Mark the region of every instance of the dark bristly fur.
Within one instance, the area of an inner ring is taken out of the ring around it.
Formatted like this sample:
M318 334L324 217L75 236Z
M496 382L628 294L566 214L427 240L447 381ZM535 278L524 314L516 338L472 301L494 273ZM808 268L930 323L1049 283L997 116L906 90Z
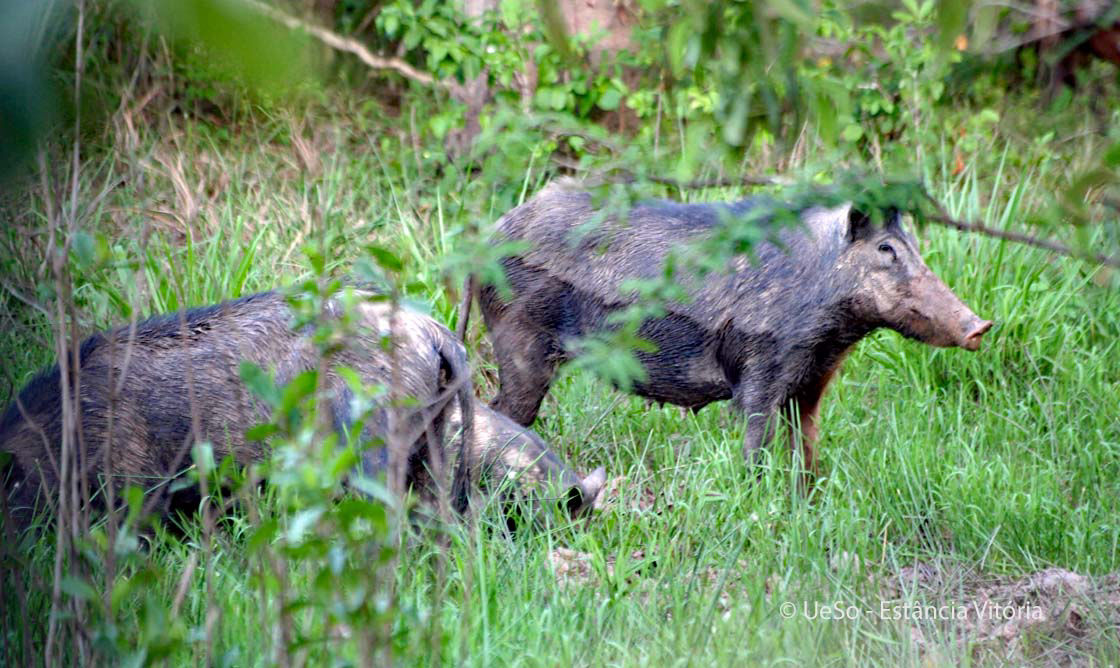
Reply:
M632 389L640 396L697 410L714 401L730 399L748 419L744 453L750 459L769 441L775 415L793 405L799 414L804 463L812 470L820 396L850 347L873 330L884 326L934 345L957 345L975 350L991 323L980 320L922 262L914 237L903 228L897 214L886 214L882 226L848 207L802 211L803 226L778 231L779 245L761 242L753 250L754 259L734 257L727 271L704 277L679 276L691 299L670 305L664 317L644 322L638 333L657 347L655 352L638 352L647 376ZM559 364L569 359L570 341L605 328L607 316L632 304L634 297L619 290L625 280L659 278L669 250L706 238L730 215L741 215L763 201L746 200L731 204L642 203L631 209L625 221L609 218L598 224L590 195L566 184L552 186L504 216L496 226L502 238L529 242L530 250L502 261L514 297L505 302L493 286L467 286L478 298L499 364L500 390L491 406L523 425L532 424Z
M189 447L196 440L211 441L217 460L231 453L244 465L265 456L262 443L245 440L246 429L270 418L268 407L244 387L238 372L243 360L270 371L281 386L302 372L318 368L321 358L306 332L291 330L292 312L282 294L269 292L139 322L133 335L127 326L89 337L81 346L80 363L81 425L91 490L99 487L106 439L111 436L114 485L137 484L162 494L163 484L190 465ZM443 448L447 417L454 403L470 407L473 397L465 350L446 328L425 316L402 309L396 315L394 334L401 396L415 397L417 405L401 413L409 447L408 482L427 486L434 482L428 477L427 460L432 448ZM17 526L25 526L42 494L58 490L58 473L50 461L58 461L62 423L58 365L30 381L0 421L0 449L15 456L6 486ZM324 381L331 404L327 407L337 429L348 427L350 391L334 369L343 365L355 370L366 383L389 384L392 377L391 356L380 341L389 330L390 307L386 303L359 301L355 315L358 331L335 355ZM443 461L458 460L452 485L454 506L462 510L467 502L468 458L444 456ZM364 452L362 466L369 474L383 471L388 460L382 446ZM388 440L386 407L381 408L362 438ZM190 494L162 499L157 508L162 512L198 501ZM473 413L463 426L462 450L473 440ZM339 302L328 302L328 318L342 315ZM191 399L200 431L195 435ZM111 408L112 434L107 433Z

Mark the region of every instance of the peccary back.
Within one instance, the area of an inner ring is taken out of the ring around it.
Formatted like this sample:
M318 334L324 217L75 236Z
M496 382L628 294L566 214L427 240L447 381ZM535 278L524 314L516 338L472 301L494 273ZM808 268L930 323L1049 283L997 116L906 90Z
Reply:
M264 458L264 443L245 439L247 429L270 418L270 408L243 385L238 370L245 361L272 373L281 386L302 372L319 368L322 360L307 331L292 330L293 313L283 294L268 292L159 317L90 336L80 345L79 372L71 377L80 397L81 449L86 453L81 473L93 491L102 483L107 453L115 488L134 483L161 495L166 482L190 465L190 449L195 442L210 441L217 461L229 454L244 465ZM465 350L446 328L426 316L403 309L396 312L392 335L398 369L393 374L392 355L382 338L389 333L391 308L384 302L359 301L355 307L356 332L331 357L324 381L331 419L338 431L348 430L352 393L336 371L341 365L355 370L365 383L396 384L399 396L415 398L415 405L401 411L400 432L408 444L407 477L414 484L432 485L427 468L433 448L446 455L444 437L448 413L454 400L469 406L472 396ZM57 492L63 426L59 368L57 364L30 382L0 420L0 450L15 455L7 486L16 525L26 525L40 496ZM382 472L389 463L386 446L365 449L361 465L368 474ZM388 442L388 408L380 405L364 438L378 437ZM453 483L456 507L465 505L467 479L466 460L462 458ZM197 500L188 493L174 498L166 496L157 507L162 512ZM342 305L336 300L327 303L326 317L341 318ZM470 422L458 447L464 447L472 432Z

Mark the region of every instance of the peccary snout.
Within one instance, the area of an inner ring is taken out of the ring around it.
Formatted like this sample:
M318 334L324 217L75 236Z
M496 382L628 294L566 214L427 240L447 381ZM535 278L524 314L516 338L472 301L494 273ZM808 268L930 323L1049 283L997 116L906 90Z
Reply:
M468 468L478 476L477 483L482 489L492 491L504 490L507 500L525 499L538 511L547 505L564 512L572 519L588 514L602 491L606 480L605 469L601 467L582 479L534 432L517 424L506 416L478 402L473 402L474 432L466 450ZM449 435L458 432L462 413L452 406L448 420Z
M574 489L569 492L568 509L572 517L580 517L590 512L602 492L606 482L605 467L599 467L590 474L583 478L579 485L580 491Z
M980 345L980 340L985 333L993 327L993 322L981 320L980 318L974 316L974 326L966 336L961 346L967 350L974 351L978 349Z
M983 336L994 324L979 317L949 289L947 285L929 269L924 268L912 283L912 303L908 305L911 316L898 329L928 344L943 347L959 347L972 351L979 349Z

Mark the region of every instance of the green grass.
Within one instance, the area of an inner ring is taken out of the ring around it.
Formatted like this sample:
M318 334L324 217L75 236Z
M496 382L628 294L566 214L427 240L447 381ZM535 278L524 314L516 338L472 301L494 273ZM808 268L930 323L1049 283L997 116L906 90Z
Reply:
M547 398L536 430L579 471L605 465L620 496L587 523L508 536L492 529L493 513L451 535L442 608L431 609L438 547L412 536L395 577L400 604L391 635L404 664L430 662L431 645L423 634L433 613L442 619L441 659L474 665L735 665L759 663L999 663L1004 645L961 643L951 623L805 619L801 605L837 603L878 610L883 580L920 561L986 578L1023 575L1054 565L1094 576L1113 573L1120 564L1120 289L1094 280L1093 268L1045 252L930 227L921 233L926 261L977 313L998 323L979 353L932 349L880 331L857 346L824 401L819 448L825 476L810 497L798 495L789 454L777 447L758 480L741 461L742 426L725 404L689 416L615 393L588 374L565 375ZM139 151L151 159L130 171L124 149L107 147L108 169L129 178L88 213L89 229L102 234L122 262L78 281L86 332L124 320L111 293L145 315L219 300L294 282L309 272L299 249L311 239L330 239L330 266L345 274L369 242L388 245L406 259L408 278L422 285L409 294L450 325L455 308L439 267L462 239L464 225L490 221L540 183L540 171L528 171L518 183L484 184L427 179L406 138L383 133L343 108L316 130L317 168L304 169L282 121L259 121L236 139L218 138L205 123L176 120L174 142L155 131L139 136ZM260 607L246 551L248 517L235 513L217 534L213 575L219 610L214 652L239 666L269 663L273 617ZM1059 175L995 169L980 180L975 169L958 178L934 175L932 186L951 212L998 227L1017 224L1039 201L1034 193ZM145 554L155 566L151 588L133 598L117 621L122 632L143 639L157 609L175 597L183 569L202 541L198 524L187 520L183 534L156 531ZM51 340L43 318L5 292L0 355L19 384L53 356L35 337ZM1061 629L1024 636L1016 656L1045 662L1057 652L1106 664L1120 661L1119 636L1104 621L1075 639ZM177 624L190 631L171 663L198 663L207 598L200 574L189 584ZM4 257L8 284L33 296L36 249L16 226L8 226L8 244L27 253ZM587 554L591 579L559 582L549 557L559 547ZM492 396L494 371L477 323L470 339L481 394ZM338 639L307 647L311 663L357 661L352 641ZM27 578L49 577L52 552L45 539L31 546ZM40 642L49 600L37 594L24 614ZM81 190L83 207L105 182L90 165ZM15 647L13 594L5 591L6 647ZM42 209L35 201L11 220L30 225ZM292 591L309 585L298 563L292 565ZM314 614L296 616L310 634L322 626ZM183 155L180 175L155 157ZM919 604L943 599L942 591L912 594ZM267 515L277 507L266 490L261 503ZM799 611L788 620L779 611L788 601ZM912 643L912 626L926 638L921 647ZM193 207L199 214L188 221L175 218Z

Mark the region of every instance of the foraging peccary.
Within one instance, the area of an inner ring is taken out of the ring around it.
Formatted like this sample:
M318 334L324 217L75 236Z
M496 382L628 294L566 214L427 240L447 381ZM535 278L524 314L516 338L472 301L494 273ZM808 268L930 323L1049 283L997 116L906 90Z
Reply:
M278 386L287 383L299 373L318 368L322 359L307 329L292 330L293 313L284 295L269 292L163 316L88 337L79 348L80 439L86 449L84 472L90 490L98 490L107 446L110 450L114 488L133 482L163 495L162 486L189 465L192 443L210 440L216 461L231 453L239 464L247 464L264 457L263 444L245 439L247 429L270 418L271 409L244 386L238 368L245 360L273 373ZM342 364L354 370L366 384L396 385L400 396L416 400L397 410L400 442L408 445L407 482L434 492L448 481L431 479L428 465L435 454L445 455L444 436L450 406L471 404L473 396L465 350L451 332L427 316L400 308L390 331L391 306L359 291L353 314L355 330L333 355L323 383L327 391L329 416L334 428L345 433L351 422L352 392L336 370ZM59 368L57 364L30 382L0 421L0 451L15 455L6 490L17 528L27 525L41 494L57 492L62 424ZM361 438L390 440L388 407L379 405ZM365 449L361 466L370 475L386 470L389 459L386 446ZM461 510L466 502L467 460L461 459L454 476L454 505ZM196 494L161 497L156 507L163 513L198 501ZM342 301L332 298L323 310L329 319L343 316ZM465 421L460 448L472 440L472 420ZM381 339L391 331L398 369L393 369L393 354Z
M897 213L886 212L881 225L847 205L835 209L811 208L800 213L803 225L774 230L779 243L763 242L752 248L753 258L734 256L725 272L678 277L691 299L667 305L665 316L644 321L637 334L656 345L655 352L637 351L646 376L633 384L633 392L649 399L697 410L713 401L730 399L747 418L744 454L751 462L772 436L775 415L792 408L797 413L804 463L812 471L820 397L849 349L871 331L885 326L925 343L976 350L992 323L978 318L921 260L915 238L904 229ZM728 218L774 210L769 200L749 199L730 204L684 204L657 200L636 205L624 221L595 211L590 194L556 183L497 221L499 238L529 242L529 250L501 260L513 297L506 302L496 287L468 282L460 317L460 337L465 329L472 292L477 297L498 360L500 389L491 406L524 426L533 422L559 364L570 358L569 341L605 329L608 316L634 303L635 297L619 290L625 280L659 278L671 249L702 241Z
M504 490L508 492L507 498L529 502L534 509L530 514L536 515L535 510L543 507L544 500L555 499L557 508L573 518L585 515L591 510L605 483L605 470L601 467L582 479L565 465L537 434L474 400L473 438L465 445L470 468L478 485L488 491ZM461 426L461 412L456 404L448 415L448 434L454 434Z

